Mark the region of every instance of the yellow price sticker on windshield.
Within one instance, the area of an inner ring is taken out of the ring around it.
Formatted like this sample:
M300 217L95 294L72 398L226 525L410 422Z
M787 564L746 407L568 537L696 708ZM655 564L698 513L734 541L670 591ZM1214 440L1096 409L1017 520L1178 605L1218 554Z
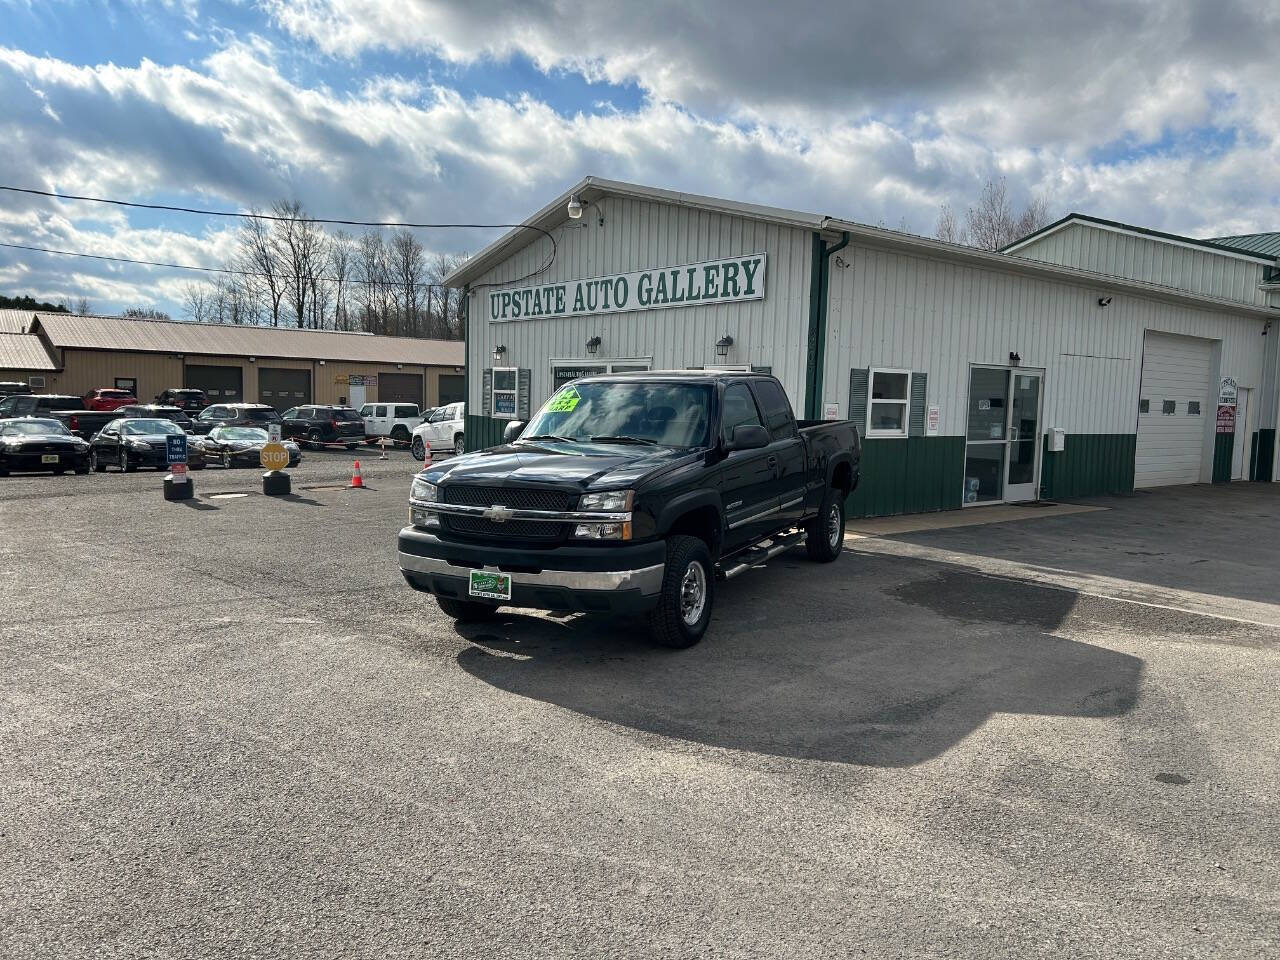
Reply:
M548 403L547 412L571 412L575 410L581 398L576 389L570 386L565 388Z

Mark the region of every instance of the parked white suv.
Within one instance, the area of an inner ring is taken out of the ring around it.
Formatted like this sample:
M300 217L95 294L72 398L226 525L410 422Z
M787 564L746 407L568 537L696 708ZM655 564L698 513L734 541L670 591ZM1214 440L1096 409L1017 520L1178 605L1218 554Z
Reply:
M412 432L423 423L423 416L417 404L397 403L367 403L360 408L360 415L364 422L366 438L375 438L388 437L398 443L410 443Z
M439 408L432 413L423 424L412 432L411 452L416 459L423 460L428 449L434 454L441 453L451 453L460 455L465 452L464 428L465 404L460 401Z

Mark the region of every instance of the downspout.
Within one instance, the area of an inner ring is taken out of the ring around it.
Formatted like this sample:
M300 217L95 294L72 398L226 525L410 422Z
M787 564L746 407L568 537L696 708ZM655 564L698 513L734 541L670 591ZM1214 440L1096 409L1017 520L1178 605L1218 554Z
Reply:
M850 233L843 230L840 242L828 247L818 230L813 235L807 365L806 371L805 419L816 420L821 418L827 325L830 257L847 246L850 241Z

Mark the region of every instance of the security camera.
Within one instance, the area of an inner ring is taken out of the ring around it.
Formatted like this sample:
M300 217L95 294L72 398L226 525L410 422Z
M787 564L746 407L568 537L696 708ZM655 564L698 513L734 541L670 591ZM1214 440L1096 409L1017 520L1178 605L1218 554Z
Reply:
M1098 298L1098 305L1105 308L1111 304L1112 300L1112 296L1105 296Z

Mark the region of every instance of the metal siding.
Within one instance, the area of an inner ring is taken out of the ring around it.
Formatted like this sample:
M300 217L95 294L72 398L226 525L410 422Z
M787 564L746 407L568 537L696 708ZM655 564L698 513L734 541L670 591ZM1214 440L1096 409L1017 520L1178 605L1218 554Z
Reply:
M1252 305L1266 306L1270 301L1267 293L1257 290L1264 277L1265 264L1207 250L1197 250L1152 238L1127 234L1082 223L1075 223L1032 242L1016 251L1018 257L1088 270L1107 275L1154 283L1202 295L1222 298Z
M483 321L484 304L477 301L491 290L483 287L473 293L467 354L474 369L492 367L492 347L503 343L508 349L505 362L531 368L532 407L537 408L552 391L549 360L585 358L585 341L596 334L603 339L597 359L652 358L654 368L679 368L718 363L714 343L728 332L736 342L725 362L769 366L782 382L793 405L801 407L804 395L805 338L809 285L809 231L694 208L628 198L604 197L590 206L582 221L563 225L555 231L559 248L555 263L533 282L555 283L641 269L667 267L714 258L763 252L768 255L765 299L746 303L689 306L586 317L566 317L491 324ZM509 284L535 271L546 258L546 244L532 244L480 277L475 284ZM471 378L471 409L481 410L481 378Z
M1144 331L1152 330L1222 341L1222 373L1235 376L1242 387L1257 387L1262 377L1262 320L1124 295L1105 308L1097 306L1098 291L1092 287L1038 279L851 244L842 253L850 267L831 271L824 401L838 401L841 411L849 411L849 370L864 367L892 367L926 372L929 376L927 403L941 406L940 434L963 436L970 364L1008 365L1010 350L1020 353L1023 366L1046 370L1042 428L1061 427L1071 434L1134 434ZM910 312L899 299L903 281L929 276L930 281L919 285Z
M134 353L111 351L85 351L68 349L62 352L64 368L57 376L57 392L82 395L95 388L114 386L115 377L131 377L137 379L138 398L142 401L151 400L164 389L183 386L182 362L180 358L162 354ZM48 391L54 388L46 381Z

